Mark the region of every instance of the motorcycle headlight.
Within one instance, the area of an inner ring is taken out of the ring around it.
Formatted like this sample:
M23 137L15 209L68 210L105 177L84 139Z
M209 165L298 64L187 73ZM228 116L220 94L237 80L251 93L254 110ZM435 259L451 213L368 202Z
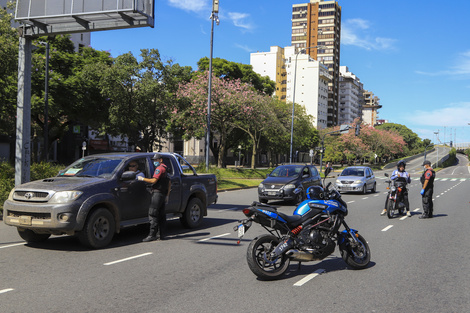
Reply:
M284 186L284 189L292 189L296 188L295 184L288 184Z
M59 191L61 192L56 192L49 201L49 203L65 203L73 201L77 199L83 192L79 191Z

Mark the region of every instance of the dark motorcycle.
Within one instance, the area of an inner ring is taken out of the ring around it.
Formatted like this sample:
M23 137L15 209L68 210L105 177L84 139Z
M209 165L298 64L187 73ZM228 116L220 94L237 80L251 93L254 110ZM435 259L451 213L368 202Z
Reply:
M388 180L384 183L388 183L388 188L387 186L388 192L386 202L386 209L388 218L392 218L401 215L403 215L405 210L404 195L407 190L407 183L406 178L402 177L398 177L398 178L394 180L392 185L392 180ZM385 175L386 177L390 177L386 172Z
M352 269L362 269L367 267L370 261L370 249L365 239L355 230L350 228L344 219L348 212L346 203L342 200L339 192L335 188L330 188L331 182L324 189L318 185L307 188L307 199L300 203L295 210L292 216L278 212L277 208L254 201L251 206L242 211L249 218L242 220L233 229L238 232L239 242L253 222L258 223L270 233L253 238L248 247L247 254L248 266L255 275L262 279L268 280L277 279L285 273L291 261L301 262L322 260L334 252L337 244L343 259ZM325 172L325 178L332 169L327 168ZM345 227L343 231L338 230L341 226Z

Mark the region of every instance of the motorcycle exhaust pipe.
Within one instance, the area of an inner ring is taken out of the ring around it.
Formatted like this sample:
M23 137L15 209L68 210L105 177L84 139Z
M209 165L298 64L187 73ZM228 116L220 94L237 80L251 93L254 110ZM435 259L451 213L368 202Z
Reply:
M312 261L314 258L313 254L307 252L301 251L294 249L287 251L286 254L287 256L295 261Z

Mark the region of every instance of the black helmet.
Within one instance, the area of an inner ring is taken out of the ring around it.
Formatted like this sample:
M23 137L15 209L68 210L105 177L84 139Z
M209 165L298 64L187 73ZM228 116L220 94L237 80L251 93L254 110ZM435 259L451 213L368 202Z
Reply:
M397 164L397 169L399 169L401 165L402 166L403 166L405 170L406 166L406 162L404 160L400 160Z
M312 186L308 188L307 189L306 195L308 199L315 200L320 200L324 199L324 191L322 187L320 186Z

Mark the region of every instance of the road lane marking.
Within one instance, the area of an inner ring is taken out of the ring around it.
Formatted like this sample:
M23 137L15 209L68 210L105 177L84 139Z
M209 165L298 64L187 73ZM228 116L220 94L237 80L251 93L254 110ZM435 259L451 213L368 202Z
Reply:
M416 208L416 209L412 211L415 212L416 212L420 210L420 208Z
M15 290L13 288L9 288L7 289L0 290L0 294L4 293Z
M391 228L394 226L393 225L390 225L381 230L384 232L387 231Z
M303 285L315 277L325 272L325 269L318 269L313 273L308 275L299 281L294 284L293 286L301 286Z
M226 233L224 234L215 236L199 240L199 242L207 241L213 239L225 236L230 235L230 233Z
M368 197L363 197L362 200L368 199Z
M114 261L102 264L105 265L112 265L118 263L123 262L134 259L149 255L154 254L151 252L147 252L149 253L146 253L130 257Z
M351 201L346 202L349 204L350 203L354 203L356 201L353 200Z
M0 246L0 249L5 248L13 247L16 246L25 245L24 241L23 243L20 243L3 246Z
M407 216L404 216L399 219L399 220L403 220L407 218Z

